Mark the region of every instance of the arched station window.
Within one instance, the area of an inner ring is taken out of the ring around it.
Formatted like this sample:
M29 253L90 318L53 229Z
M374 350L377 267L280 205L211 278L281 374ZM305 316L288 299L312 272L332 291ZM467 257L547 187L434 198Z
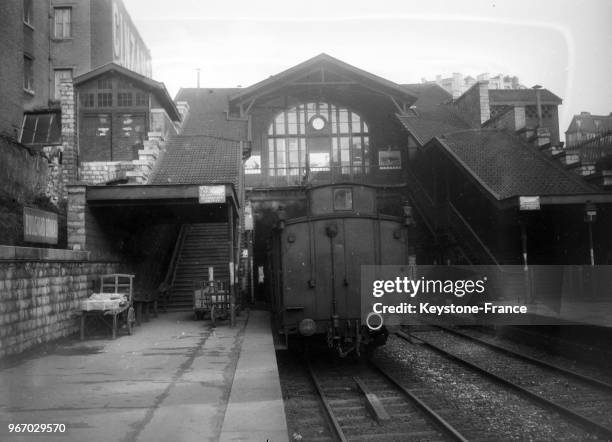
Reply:
M369 150L369 137L368 126L361 116L349 109L325 102L311 102L297 105L276 115L268 129L268 170L270 176L303 175L307 172L332 172L334 176L351 176L366 173L370 165Z

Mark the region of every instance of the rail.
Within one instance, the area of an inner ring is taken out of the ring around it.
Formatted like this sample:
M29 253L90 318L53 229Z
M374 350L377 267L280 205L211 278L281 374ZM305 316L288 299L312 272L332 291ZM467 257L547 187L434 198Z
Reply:
M438 209L437 205L423 186L409 168L406 168L406 177L411 196L417 207L425 216L421 217L432 233L432 234L436 234L438 223L438 218L437 213Z
M499 268L500 264L492 253L465 219L451 202L447 200L446 207L446 214L449 230L453 233L458 234L467 245L473 253L480 254L479 258L484 260L483 264L492 264Z
M176 270L178 261L178 257L183 245L187 232L189 228L187 225L181 225L177 239L168 268L163 284L167 287L168 291L168 296L172 295L171 294L171 290L174 284L176 276Z
M440 346L421 336L410 333L407 335L401 332L397 332L396 335L405 340L409 340L408 336L422 342L424 346L465 367L494 381L498 384L510 389L514 390L529 398L533 401L543 405L572 420L580 425L586 430L597 434L607 440L612 439L612 429L591 419L583 414L533 391L503 376L494 373L483 366L463 358L453 352L448 351Z

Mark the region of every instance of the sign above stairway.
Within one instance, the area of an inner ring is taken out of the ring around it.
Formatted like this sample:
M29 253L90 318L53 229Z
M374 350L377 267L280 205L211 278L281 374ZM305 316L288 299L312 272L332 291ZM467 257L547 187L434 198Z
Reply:
M215 186L199 186L199 191L198 200L200 204L221 203L225 202L225 185L217 185Z

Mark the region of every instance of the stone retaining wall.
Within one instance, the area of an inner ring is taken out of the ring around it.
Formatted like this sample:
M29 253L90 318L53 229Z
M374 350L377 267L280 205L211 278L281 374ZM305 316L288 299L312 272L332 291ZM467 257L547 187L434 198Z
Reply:
M75 314L80 310L80 301L85 299L93 290L99 274L119 272L119 264L111 262L93 262L87 260L88 252L76 252L65 250L41 249L0 246L0 357L19 353L33 346L45 343L77 332L79 325L78 318Z

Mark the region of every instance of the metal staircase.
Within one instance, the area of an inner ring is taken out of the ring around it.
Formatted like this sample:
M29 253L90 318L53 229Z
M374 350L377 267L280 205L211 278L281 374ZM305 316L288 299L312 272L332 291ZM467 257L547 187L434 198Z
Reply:
M425 224L437 240L458 250L469 264L482 265L499 265L498 258L484 243L479 236L472 228L469 223L449 201L440 204L435 202L429 195L418 179L411 171L407 170L406 176L413 203L420 214Z
M195 281L208 279L208 267L214 267L214 279L229 280L228 255L228 228L226 223L204 223L184 225L182 234L177 241L176 250L176 260L170 284L170 295L167 307L169 311L190 311L193 307L193 290Z

